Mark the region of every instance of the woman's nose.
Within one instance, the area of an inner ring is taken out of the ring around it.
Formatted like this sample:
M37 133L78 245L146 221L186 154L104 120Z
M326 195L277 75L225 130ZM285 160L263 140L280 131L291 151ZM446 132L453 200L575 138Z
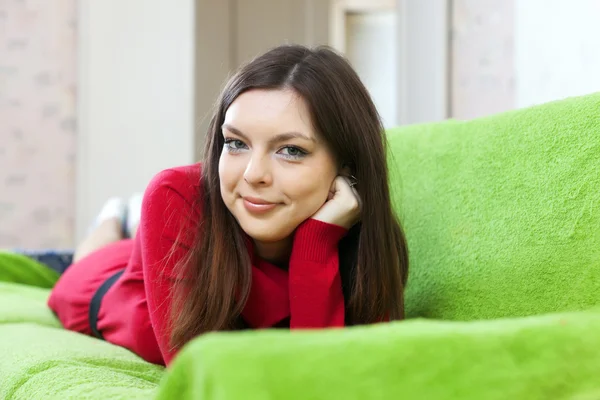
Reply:
M248 183L252 185L263 185L270 184L272 180L270 168L270 160L268 160L268 157L252 157L248 163L244 173L244 180Z

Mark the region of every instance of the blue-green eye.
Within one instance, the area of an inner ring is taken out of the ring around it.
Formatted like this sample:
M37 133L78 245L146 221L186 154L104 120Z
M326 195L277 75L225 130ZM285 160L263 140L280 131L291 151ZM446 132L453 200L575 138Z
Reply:
M285 146L278 151L278 154L282 155L284 158L293 159L299 159L305 157L307 154L307 152L295 146Z
M245 143L242 141L238 139L225 139L225 147L228 151L233 152L239 151L245 149L246 147Z

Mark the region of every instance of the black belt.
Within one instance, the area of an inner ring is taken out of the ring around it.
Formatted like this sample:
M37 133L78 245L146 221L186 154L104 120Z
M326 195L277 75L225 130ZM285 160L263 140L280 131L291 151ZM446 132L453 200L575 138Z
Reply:
M104 339L97 326L98 322L98 316L102 300L104 296L114 283L118 280L125 270L126 269L122 269L111 276L105 280L101 286L97 289L92 298L90 302L89 313L89 321L92 332L97 338Z

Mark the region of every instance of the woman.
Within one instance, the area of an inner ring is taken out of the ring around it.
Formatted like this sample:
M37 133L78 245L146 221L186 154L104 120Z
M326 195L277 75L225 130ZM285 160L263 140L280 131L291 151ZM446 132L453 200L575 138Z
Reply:
M135 352L150 362L168 365L183 344L204 332L250 328L325 328L403 319L403 294L408 268L406 242L391 207L385 151L384 131L371 98L355 72L343 58L325 47L312 50L299 46L281 46L270 51L242 67L224 89L209 128L203 164L174 168L159 173L149 184L142 203L140 224L133 239L122 239L120 218L101 218L99 227L80 248L72 266L65 272L51 294L49 305L67 329L94 335Z

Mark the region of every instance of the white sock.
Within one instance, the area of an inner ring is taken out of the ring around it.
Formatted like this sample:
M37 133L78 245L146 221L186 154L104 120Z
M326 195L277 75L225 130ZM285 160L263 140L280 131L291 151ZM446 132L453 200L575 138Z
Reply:
M124 226L127 215L127 206L124 200L118 197L112 197L107 200L103 206L100 212L95 219L94 224L92 228L96 227L106 220L113 218L119 219Z
M133 232L138 226L140 222L141 216L141 210L143 195L142 193L136 193L129 198L127 208L127 233L128 237L132 236Z

